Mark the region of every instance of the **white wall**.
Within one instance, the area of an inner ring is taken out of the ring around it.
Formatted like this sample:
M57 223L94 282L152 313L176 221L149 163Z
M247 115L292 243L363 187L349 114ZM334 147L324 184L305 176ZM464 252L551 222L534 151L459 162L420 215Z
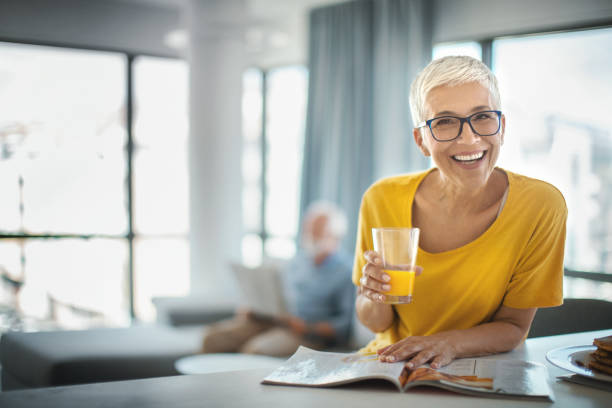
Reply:
M242 77L245 67L245 49L243 27L244 0L220 0L212 1L190 0L185 11L190 41L188 52L190 68L190 133L189 137L190 235L191 294L199 298L226 300L236 295L229 262L239 262L241 255L242 221L242 174L241 170L242 130L241 123Z
M612 24L612 0L607 0L434 0L433 21L433 42L440 42L488 38L503 35L530 33L603 23Z

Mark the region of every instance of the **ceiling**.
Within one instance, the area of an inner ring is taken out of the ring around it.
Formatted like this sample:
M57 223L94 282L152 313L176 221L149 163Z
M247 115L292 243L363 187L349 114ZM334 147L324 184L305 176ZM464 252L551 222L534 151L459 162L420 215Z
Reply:
M244 0L246 5L247 25L245 32L245 38L249 59L249 63L263 67L270 67L281 65L305 63L307 51L307 32L308 12L313 8L344 2L349 0ZM180 48L185 46L188 40L187 30L182 27L166 35L166 43L173 48ZM123 1L172 8L181 9L188 0L120 0Z

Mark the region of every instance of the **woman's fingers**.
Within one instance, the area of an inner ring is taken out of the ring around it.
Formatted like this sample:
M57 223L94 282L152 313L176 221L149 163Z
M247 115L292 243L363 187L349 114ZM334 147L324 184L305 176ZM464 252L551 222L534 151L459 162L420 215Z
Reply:
M379 357L380 361L391 362L395 362L408 359L413 356L421 352L421 348L417 345L407 344L396 348L392 348L388 350Z
M405 338L393 344L378 350L379 360L385 362L395 362L403 360L407 360L406 367L410 369L416 368L431 361L431 367L436 369L446 365L453 361L456 355L451 343L446 340L444 336L432 335L434 336L413 336Z
M365 270L360 280L360 284L362 287L370 289L379 292L388 292L391 288L390 284L385 281L384 276L378 273Z
M380 360L386 362L392 362L404 360L407 361L406 366L410 369L418 367L426 363L439 354L434 348L424 348L422 344L403 344L397 343L381 350L383 350L379 357ZM398 347L392 347L399 344L401 345Z
M409 337L402 340L377 351L382 361L399 361L400 354L404 354L402 352L408 353L406 355L414 354L414 352L420 351L420 348L414 348L415 344L412 343L412 338Z
M376 351L378 355L381 355L382 354L391 347L393 346L391 345L387 346L386 346L380 349L379 349Z
M362 295L375 302L380 303L384 303L386 299L385 295L381 292L387 291L390 289L390 285L378 281L368 276L365 272L360 279L360 286L359 290Z
M377 350L377 353L382 356L388 356L392 354L398 350L402 347L404 347L409 344L407 339L395 343L385 347Z
M362 276L360 280L361 293L371 300L378 303L384 303L386 299L384 292L390 291L391 287L388 282L390 281L390 277L382 271L380 256L374 251L368 251L364 253L364 257L367 261L362 270Z
M426 363L432 359L436 354L435 350L430 349L429 349L418 352L412 359L405 364L410 369L418 367Z
M366 276L379 282L385 283L390 281L390 278L388 274L384 272L380 266L375 265L371 263L366 263L362 269L362 276Z
M376 302L385 302L385 297L384 293L392 289L389 283L391 280L390 276L383 270L383 264L381 256L375 251L370 250L365 252L363 256L367 263L363 266L362 273L362 278L360 279L361 293L370 299ZM423 268L417 265L415 268L415 272L417 276L421 275Z
M381 266L382 264L382 259L379 254L375 251L369 250L364 253L364 257L367 262L372 264Z
M365 296L371 300L377 303L384 303L386 299L385 295L375 291L367 289L362 289L361 294Z
M368 289L367 287L361 286L360 290L360 294L377 303L384 303L387 299L385 294L375 290Z
M434 358L431 364L431 368L437 369L447 365L453 360L451 356L445 353L442 353Z

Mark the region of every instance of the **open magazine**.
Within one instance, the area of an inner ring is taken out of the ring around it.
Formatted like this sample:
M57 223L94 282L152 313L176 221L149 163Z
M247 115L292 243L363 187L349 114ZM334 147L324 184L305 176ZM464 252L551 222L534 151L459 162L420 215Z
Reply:
M406 369L404 362L392 363L384 363L379 361L376 355L365 355L357 353L340 353L320 352L301 346L292 357L263 380L262 384L271 384L316 387L330 387L364 380L375 379L386 380L394 384L403 392L417 386L431 386L469 395L511 397L535 399L553 401L553 395L547 381L548 375L546 367L542 364L517 360L463 359L457 360L442 368L435 370L426 365L410 370Z

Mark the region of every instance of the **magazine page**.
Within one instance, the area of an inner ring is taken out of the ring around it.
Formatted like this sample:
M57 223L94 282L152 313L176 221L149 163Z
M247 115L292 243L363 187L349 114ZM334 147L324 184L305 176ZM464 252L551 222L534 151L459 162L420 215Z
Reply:
M264 379L262 384L275 384L309 386L318 387L339 385L369 379L383 379L392 382L401 390L399 379L404 367L404 362L394 363L383 363L379 361L377 355L366 355L355 353L341 353L321 352L300 346L293 356Z
M232 263L231 267L240 291L241 305L258 314L262 319L266 317L272 318L286 313L287 310L285 302L280 274L282 268L280 263L269 262L259 267L251 268L240 264Z
M459 359L440 369L436 370L423 366L403 374L401 380L405 390L420 385L429 385L469 394L486 394L490 395L541 398L553 401L553 395L547 382L548 374L546 367L540 364L516 360L470 359Z

